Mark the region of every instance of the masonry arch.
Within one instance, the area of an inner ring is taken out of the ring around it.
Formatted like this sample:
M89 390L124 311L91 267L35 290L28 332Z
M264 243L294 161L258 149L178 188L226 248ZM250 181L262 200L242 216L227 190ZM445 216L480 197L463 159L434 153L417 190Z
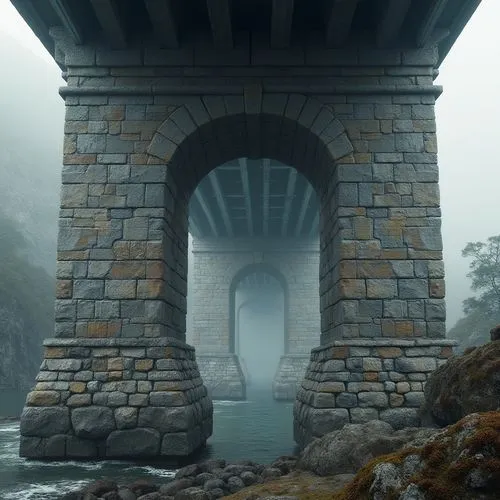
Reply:
M263 93L261 88L256 85L248 87L243 95L212 95L182 99L184 104L176 108L157 129L148 148L148 164L164 166L163 172L165 185L166 248L181 251L167 252L164 291L165 300L171 304L179 304L167 320L166 333L185 341L186 285L178 286L178 282L185 283L187 276L187 236L188 202L197 185L205 175L221 164L242 157L274 159L297 169L313 186L320 202L320 288L325 298L321 304L322 334L333 328L332 309L326 315L325 311L333 307L336 301L331 274L333 266L334 225L329 214L335 214L337 201L334 195L336 183L336 163L353 161L347 158L354 150L342 124L333 114L329 107L317 99L298 94L279 94Z
M273 266L267 263L254 263L244 267L237 272L232 279L229 291L229 348L231 353L236 353L237 322L238 320L236 308L236 291L238 286L244 278L258 272L267 274L274 278L279 284L283 292L284 302L283 315L284 313L284 325L283 346L284 354L288 354L288 340L287 329L289 302L289 293L287 280L281 272ZM240 308L245 302L239 305Z

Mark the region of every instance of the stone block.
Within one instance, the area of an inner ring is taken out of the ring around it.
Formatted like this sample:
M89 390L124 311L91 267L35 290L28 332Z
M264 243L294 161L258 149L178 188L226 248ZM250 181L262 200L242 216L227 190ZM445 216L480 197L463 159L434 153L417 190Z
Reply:
M388 397L385 392L359 392L357 395L360 408L386 408L389 406Z
M75 458L79 459L88 458L94 458L98 456L98 450L97 443L89 439L83 439L76 436L67 436L66 447L66 458Z
M65 434L70 428L69 408L57 406L59 407L25 407L21 415L20 432L22 436L49 437L58 434Z
M318 409L314 408L309 411L308 427L308 431L312 433L313 436L322 436L325 434L334 430L342 428L345 424L349 423L349 414L347 409L343 408Z
M109 457L119 458L134 457L134 458L141 457L155 456L159 454L160 450L160 433L154 429L148 428L135 428L137 429L118 430L111 432L106 441L106 456Z
M72 409L71 418L72 425L76 436L85 439L99 439L106 438L116 427L113 412L110 408L99 406L91 406L84 408L77 408L73 410Z
M380 420L389 423L393 428L397 430L402 429L408 427L418 427L420 424L420 420L418 416L418 408L390 408L392 409L381 410L379 416Z
M183 406L179 407L166 408L158 407L152 407L140 408L139 413L138 426L156 429L162 433L168 432L166 433L185 431L190 429L194 423L194 414L191 406Z
M58 404L60 399L60 393L55 390L34 390L36 391L29 392L26 399L26 406L38 406L42 407L49 406L53 406Z
M336 402L336 406L340 408L351 408L356 407L358 406L357 395L352 393L346 392L338 394L337 393Z
M408 373L415 372L419 373L426 372L430 372L436 369L436 359L429 357L403 358L404 357L395 359L395 369L402 373Z
M137 420L138 412L137 408L124 406L125 407L115 408L114 415L117 429L121 430L126 429L135 428L137 424Z
M373 408L363 408L357 407L349 409L350 419L351 423L364 423L373 420L377 420L379 417L379 413L377 409Z
M367 297L371 299L383 299L396 297L398 294L397 284L397 280L391 279L366 279Z

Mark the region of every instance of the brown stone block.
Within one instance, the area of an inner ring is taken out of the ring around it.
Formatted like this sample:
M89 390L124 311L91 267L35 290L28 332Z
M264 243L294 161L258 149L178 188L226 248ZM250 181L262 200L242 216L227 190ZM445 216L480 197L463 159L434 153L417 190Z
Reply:
M89 259L89 250L82 250L78 251L57 251L57 260L62 261L80 261Z
M73 164L82 165L97 164L97 154L63 154L63 165L69 165Z
M146 243L146 255L147 259L151 259L153 260L157 259L159 260L163 258L163 245L161 241L149 241L147 242Z
M337 346L332 348L332 358L335 359L345 359L350 356L349 355L349 347L347 346Z
M121 121L111 120L108 123L108 133L111 135L117 135L121 133Z
M88 337L95 338L100 338L111 337L116 336L119 331L121 324L118 322L96 321L92 321L87 324L87 332Z
M112 264L111 271L111 277L115 279L136 279L145 278L146 274L145 269L145 265L143 262L133 261L120 261Z
M356 277L356 261L354 260L343 260L339 262L339 275L341 279L357 278Z
M345 384L342 382L322 382L317 385L319 386L318 387L317 392L334 393L346 392L345 391Z
M65 358L66 356L66 349L61 347L45 347L44 350L44 358Z
M56 298L61 299L67 299L72 297L72 290L73 290L72 286L72 281L70 280L57 280L56 283Z
M400 407L403 405L404 401L404 396L400 394L395 393L391 393L389 396L389 400L391 408L392 407Z
M354 160L356 164L367 164L372 163L373 159L373 157L372 153L354 153Z
M441 348L441 349L439 357L442 358L449 358L453 356L453 350L452 346L445 346Z
M184 385L182 381L155 381L154 384L154 391L182 391L185 389Z
M162 279L164 275L164 271L165 267L164 263L161 261L148 261L146 264L146 278L151 279Z
M141 134L135 133L122 133L120 134L120 138L121 140L132 141L137 141L141 139Z
M111 381L122 380L123 378L123 371L109 371L108 374L108 380Z
M149 280L138 280L137 285L137 299L160 299L163 295L165 284L163 280L147 279Z
M107 366L108 370L113 371L119 370L120 371L124 369L124 362L122 357L118 357L116 358L109 358L108 361Z
M395 327L394 320L390 319L381 319L381 326L382 336L387 337L391 337L395 336Z
M378 355L382 358L395 358L401 356L403 353L401 349L402 348L394 347L378 347L377 350Z
M76 142L76 135L70 135L66 134L64 138L63 151L64 154L72 154L76 152L77 145Z
M106 105L100 107L101 117L102 120L117 121L121 121L125 119L125 105Z
M140 154L135 153L130 155L130 164L135 165L146 165L147 163L148 155L144 153L140 153Z
M130 258L130 243L126 241L117 241L113 244L112 251L113 249L113 254L116 260L126 260Z
M443 279L430 279L429 282L429 296L432 298L444 298L445 294L445 280Z
M390 262L382 260L367 260L363 261L357 261L357 278L393 278L395 275L392 267Z
M153 360L151 359L140 359L135 361L135 370L140 371L148 371L152 369L153 367Z
M166 347L165 350L165 358L168 359L174 359L175 355L175 352L173 348L171 347Z
M442 260L442 251L436 250L417 250L409 247L408 252L408 256L410 259L433 260Z
M394 335L397 337L412 337L414 333L414 328L413 321L401 321L397 320L395 321L394 322Z
M60 393L57 391L33 391L28 393L26 401L26 406L49 406L58 405L60 398Z
M366 298L366 285L365 280L359 279L341 279L339 282L339 292L340 298Z
M382 249L379 255L381 259L393 260L397 260L406 259L408 254L408 250L405 248L394 248L390 249Z
M378 372L365 372L363 376L364 377L364 381L377 382L378 380Z
M373 221L371 218L363 217L354 217L353 219L354 237L360 240L369 240L373 238Z
M130 258L131 259L145 259L147 254L147 242L141 241L131 241L129 246Z
M340 242L339 254L339 259L355 259L356 257L356 245L355 241L346 241L346 240Z
M84 393L86 389L86 383L84 382L70 382L69 384L69 388L70 392L75 393Z

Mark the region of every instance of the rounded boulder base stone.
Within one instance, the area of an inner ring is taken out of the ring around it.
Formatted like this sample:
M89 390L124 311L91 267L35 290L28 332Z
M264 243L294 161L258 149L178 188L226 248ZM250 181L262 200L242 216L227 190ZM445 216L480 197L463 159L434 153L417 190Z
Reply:
M20 432L22 436L49 437L58 434L64 434L70 429L69 408L65 407L25 407L21 415Z
M116 428L115 421L112 409L100 406L90 406L92 407L78 408L72 410L71 419L76 436L89 439L100 439L105 438Z
M148 457L158 455L160 450L160 433L153 429L137 428L129 430L121 430L113 431L108 437L106 441L106 457L124 458L127 457Z

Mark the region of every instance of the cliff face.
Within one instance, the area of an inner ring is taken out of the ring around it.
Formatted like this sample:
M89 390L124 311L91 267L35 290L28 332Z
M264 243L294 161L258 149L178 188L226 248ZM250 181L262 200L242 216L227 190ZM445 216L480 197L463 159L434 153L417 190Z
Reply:
M26 321L22 305L13 297L11 300L3 300L0 306L0 360L0 390L13 389L23 391L28 389L33 385L41 360L42 348L42 335L40 331L35 331L32 326Z

